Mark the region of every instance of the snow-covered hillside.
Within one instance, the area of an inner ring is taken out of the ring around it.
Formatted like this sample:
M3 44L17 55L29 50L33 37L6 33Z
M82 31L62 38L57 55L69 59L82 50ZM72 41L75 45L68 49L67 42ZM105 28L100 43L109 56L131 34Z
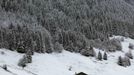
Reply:
M129 38L125 38L124 42L122 42L123 49L122 53L121 51L118 51L114 53L108 53L108 61L97 61L95 58L91 57L86 57L79 54L69 52L65 51L62 52L64 53L56 54L58 53L48 54L41 54L35 53L33 57L33 62L26 67L27 68L22 69L22 68L17 66L17 64L20 58L22 58L23 54L18 54L20 53L10 51L5 49L0 49L0 66L1 66L5 64L7 65L7 69L11 72L8 72L0 68L0 75L74 75L76 73L80 72L84 72L90 75L133 75L134 73L134 60L131 60L132 64L130 67L122 67L117 65L118 56L124 56L124 53L128 51L129 50L128 47L129 43L133 43L134 45L134 40L133 40ZM100 50L96 49L95 48L96 52ZM116 37L114 38L118 38L121 36ZM134 51L132 51L133 53L134 55ZM2 53L4 52L5 54Z

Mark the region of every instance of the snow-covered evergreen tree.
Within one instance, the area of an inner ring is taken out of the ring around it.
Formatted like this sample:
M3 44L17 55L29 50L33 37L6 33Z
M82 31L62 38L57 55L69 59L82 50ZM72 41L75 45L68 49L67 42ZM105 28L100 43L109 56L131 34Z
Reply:
M98 60L102 60L102 54L99 50L97 58Z
M104 61L105 60L108 60L108 57L106 51L103 56Z
M81 50L81 54L85 56L89 56L94 57L96 56L96 52L94 50L92 46L89 46L91 47Z
M63 49L63 45L58 42L57 41L54 45L54 51L60 53L62 52L64 48Z
M129 43L129 47L130 49L134 49L134 45L131 43Z
M121 56L119 56L118 59L118 65L123 66L123 62L121 61L123 61Z
M23 68L26 67L27 63L27 57L24 55L22 59L19 60L18 65L19 66Z

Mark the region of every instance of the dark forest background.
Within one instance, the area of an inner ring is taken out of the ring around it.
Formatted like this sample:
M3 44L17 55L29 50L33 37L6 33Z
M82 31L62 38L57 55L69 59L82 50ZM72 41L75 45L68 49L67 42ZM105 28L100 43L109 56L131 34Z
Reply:
M132 0L0 0L0 48L6 48L11 50L15 50L22 53L32 52L47 53L58 52L62 52L63 49L73 52L78 52L78 53L82 52L88 47L94 47L99 48L103 50L110 51L121 50L120 44L120 40L114 39L110 40L109 38L113 35L122 35L122 36L134 38L134 1Z

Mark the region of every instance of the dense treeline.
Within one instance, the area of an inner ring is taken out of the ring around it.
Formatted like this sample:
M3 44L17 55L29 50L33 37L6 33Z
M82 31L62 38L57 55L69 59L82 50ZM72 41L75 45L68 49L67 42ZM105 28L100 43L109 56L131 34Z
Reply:
M48 31L43 28L43 29L40 30L42 31L30 30L27 25L21 26L20 25L14 26L11 24L10 23L9 27L6 28L2 27L0 29L0 43L1 41L0 46L2 48L7 48L11 50L16 50L21 53L26 53L30 50L31 51L33 50L37 52L44 53L45 51L46 50L50 50L48 49L51 48L51 42L50 44L51 37ZM46 47L45 47L46 45L48 46ZM48 47L49 47L50 48L46 48ZM45 44L46 42L47 44Z
M81 50L86 50L87 47L92 46L99 48L109 50L107 51L121 50L120 43L120 41L113 39L115 40L111 40L107 37L114 35L119 35L128 36L133 38L134 36L133 22L134 18L133 13L134 13L133 6L124 0L117 0L119 1L113 0L61 0L0 0L0 26L1 24L0 33L0 47L3 48L7 48L13 50L17 50L18 52L25 53L29 50L43 53L45 52L50 53L54 51L57 52L61 52L63 48L69 51L76 52L81 52Z

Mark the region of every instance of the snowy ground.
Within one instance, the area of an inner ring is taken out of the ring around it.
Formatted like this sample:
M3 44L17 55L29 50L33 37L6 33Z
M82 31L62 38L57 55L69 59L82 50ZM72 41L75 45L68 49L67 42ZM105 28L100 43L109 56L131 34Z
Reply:
M60 54L52 53L54 54L41 54L35 53L35 55L33 57L33 63L28 65L25 69L23 69L17 66L18 61L23 55L16 52L8 51L10 50L0 49L0 65L1 67L3 64L7 64L8 70L12 72L11 73L6 71L1 68L0 69L0 75L73 75L78 72L84 72L90 75L134 75L134 60L131 60L132 64L132 66L128 67L125 68L125 67L118 66L117 63L118 56L122 55L123 56L125 52L127 52L129 50L128 47L129 43L133 43L134 45L134 40L130 39L131 38L126 38L124 42L122 42L123 50L122 52L110 53L108 55L108 61L98 61L94 58L90 57L86 57L79 55L81 54L71 53L66 51L62 51L64 52ZM2 56L1 52L2 52L6 53L3 55ZM134 55L134 50L133 53ZM117 36L116 38L118 38ZM97 52L97 49L96 50Z

